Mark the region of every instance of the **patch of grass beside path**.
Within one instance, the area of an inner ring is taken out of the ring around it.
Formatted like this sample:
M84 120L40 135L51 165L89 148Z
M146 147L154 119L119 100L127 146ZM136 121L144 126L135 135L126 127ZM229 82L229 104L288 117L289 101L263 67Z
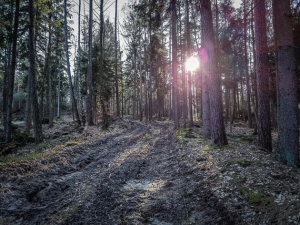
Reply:
M9 155L1 156L0 159L0 168L11 164L18 163L27 162L29 161L42 159L50 157L57 154L62 151L64 147L73 146L80 144L81 144L81 142L75 141L67 141L66 143L60 144L51 145L47 144L41 144L35 147L34 151L33 152L29 152L25 154L19 155Z

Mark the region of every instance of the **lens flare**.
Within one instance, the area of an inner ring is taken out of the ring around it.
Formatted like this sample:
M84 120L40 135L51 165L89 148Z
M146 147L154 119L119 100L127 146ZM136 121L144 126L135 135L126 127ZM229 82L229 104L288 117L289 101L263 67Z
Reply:
M189 57L185 63L186 68L187 70L193 72L191 71L195 71L198 67L199 69L199 61L197 57L193 56L190 57L190 59Z

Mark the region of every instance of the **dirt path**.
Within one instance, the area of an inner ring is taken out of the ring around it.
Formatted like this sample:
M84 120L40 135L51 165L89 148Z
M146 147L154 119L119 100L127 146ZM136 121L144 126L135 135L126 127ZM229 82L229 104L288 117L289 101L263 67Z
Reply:
M171 125L167 122L147 124L136 122L132 122L130 127L113 133L109 133L92 142L72 147L66 147L60 153L48 158L0 169L0 224L106 224L113 225L130 224L134 225L143 224L161 225L182 224L235 224L234 217L203 183L203 178L210 173L206 165L207 158L202 155L193 155L198 165L188 163L189 159L183 160L184 156L183 151L186 147L177 140Z

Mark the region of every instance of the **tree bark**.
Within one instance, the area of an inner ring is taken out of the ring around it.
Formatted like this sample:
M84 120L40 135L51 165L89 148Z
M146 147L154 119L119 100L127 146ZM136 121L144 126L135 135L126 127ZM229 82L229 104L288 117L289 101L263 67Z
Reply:
M49 123L49 127L52 127L53 125L53 107L52 90L52 85L51 68L51 46L52 36L51 32L52 28L50 24L49 25L49 30L48 45L47 58L45 68L45 75L48 74L48 111ZM50 21L51 19L51 15L49 19Z
M104 17L103 12L104 14L103 8L103 4L104 4L103 0L101 0L100 3L100 63L99 61L100 67L100 75L102 78L103 83L99 85L103 85L100 92L101 96L100 97L100 102L102 110L103 122L102 127L103 129L107 129L109 126L109 120L107 112L107 103L105 97L105 88L104 88L106 84L105 85L104 71L103 66L104 68L104 60L103 56L104 50L103 43L104 37L103 32L104 34Z
M185 11L186 15L185 19L186 33L186 52L187 57L188 57L192 56L190 54L190 31L189 12L189 7L188 0L185 0ZM188 71L188 100L189 118L189 127L193 127L194 122L193 121L193 115L192 100L193 102L192 95L192 84L191 71Z
M118 28L117 26L118 16L117 12L118 6L118 0L116 0L115 3L115 36L115 69L115 79L116 103L116 108L118 118L120 115L120 108L119 99L119 95L118 72L118 67L117 48L118 44L117 35Z
M290 5L290 1L273 0L273 10L276 46L277 52L277 84L278 90L277 90L278 124L278 147L275 152L278 159L292 166L299 166L299 129L298 124L299 124L297 91L298 91L295 59L293 38L292 15Z
M19 22L19 7L20 1L16 0L15 11L14 23L14 27L12 39L12 46L11 63L9 72L8 83L8 88L7 103L6 112L5 117L6 115L5 124L5 142L7 143L11 141L12 135L11 125L12 119L12 112L14 88L15 74L16 67L17 51L18 28Z
M251 99L250 80L249 70L248 61L248 56L247 39L247 20L246 16L248 15L246 11L246 2L245 0L243 1L244 7L244 45L245 63L246 79L247 97L247 102L248 120L248 127L250 128L252 127L252 123L251 106Z
M177 63L178 65L177 58L177 17L176 0L171 0L172 16L172 42L172 97L173 117L175 129L179 127L178 102L178 87L177 68Z
M208 76L209 86L209 95L210 113L211 131L211 135L212 143L220 145L224 145L228 144L224 124L223 113L222 98L220 77L217 73L217 65L215 51L215 44L213 27L211 7L211 3L210 0L201 0L200 3L201 19L203 47L203 51L204 56L202 60L204 64L203 68L205 76Z
M36 56L35 49L35 45L34 22L35 18L34 17L35 14L34 9L34 0L29 0L29 15L30 19L29 28L29 38L30 66L30 77L31 93L28 93L31 95L33 114L34 130L35 142L38 143L42 142L43 138L42 131L42 127L40 119L39 108L37 93L36 86L36 71L35 54Z
M67 72L69 80L69 86L71 94L71 98L73 107L73 111L75 114L76 121L78 126L81 126L81 123L78 111L76 100L75 101L74 89L73 87L71 74L69 56L68 43L68 39L67 20L67 0L64 0L64 31L65 47L67 66Z
M88 63L87 82L86 80L87 85L87 89L86 106L86 121L88 126L92 126L94 124L93 119L93 111L92 107L93 103L93 87L92 76L93 78L92 71L92 36L93 16L93 0L90 0L89 11L89 39L88 43L89 49Z
M271 123L270 118L269 88L268 69L268 48L267 44L266 23L266 15L265 0L254 0L254 10L255 32L256 61L257 82L258 102L258 146L270 152L272 151Z
M77 41L78 45L77 49L77 67L76 72L77 70L77 77L76 75L78 82L77 93L78 98L79 98L77 102L78 102L81 114L81 116L83 116L82 99L81 89L82 87L82 82L80 70L81 68L81 0L78 0L78 30ZM85 126L83 119L84 120L82 117L82 125Z

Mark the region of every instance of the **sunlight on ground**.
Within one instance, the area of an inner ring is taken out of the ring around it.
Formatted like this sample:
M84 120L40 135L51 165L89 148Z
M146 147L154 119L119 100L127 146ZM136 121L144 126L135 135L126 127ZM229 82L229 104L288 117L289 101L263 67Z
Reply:
M131 155L137 152L139 153L140 157L140 159L144 159L149 153L150 148L152 148L153 144L154 143L159 139L159 135L158 137L152 135L158 135L160 132L159 128L158 130L152 129L154 130L150 130L150 133L147 133L141 136L137 142L134 148L132 148L129 150L122 153L112 161L112 163L108 166L113 168L121 166L126 160L126 159L130 158ZM150 145L149 146L150 142L149 142L150 140L152 144Z
M150 181L148 180L131 180L127 182L126 183L123 187L123 189L129 191L142 190L150 192L155 192L162 188L164 186L165 182L161 180Z

